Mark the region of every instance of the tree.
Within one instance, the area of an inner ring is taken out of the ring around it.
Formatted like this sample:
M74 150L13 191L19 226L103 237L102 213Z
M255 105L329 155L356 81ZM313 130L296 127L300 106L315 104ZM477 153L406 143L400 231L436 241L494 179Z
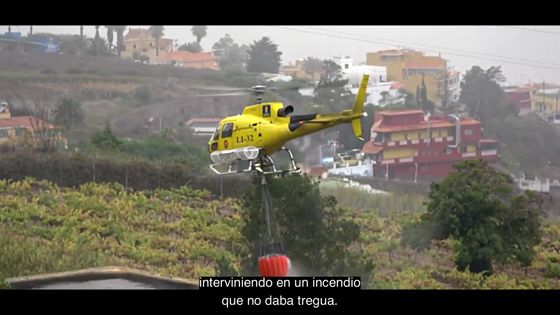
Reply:
M180 46L179 46L178 50L181 51L189 51L193 53L198 53L202 51L202 47L196 42L192 42L190 43L186 43Z
M192 34L196 37L196 43L200 45L200 43L201 39L207 35L207 26L193 26L191 29Z
M95 55L98 56L99 56L99 46L101 39L101 37L99 35L99 25L96 25L95 28L95 40L94 38L95 44Z
M141 87L136 88L134 92L134 98L142 105L147 105L150 103L151 99L151 93L148 87L144 86L139 86Z
M535 255L533 247L540 242L540 212L542 208L542 200L540 196L528 191L516 196L513 191L513 180L509 175L495 170L486 161L469 160L456 163L454 171L440 183L433 183L429 194L430 200L427 206L427 212L422 215L421 221L406 227L403 232L402 243L418 248L426 247L432 239L440 240L450 238L457 240L458 244L455 262L459 270L469 269L474 272L493 273L493 263L520 263L524 266L529 266Z
M121 148L123 145L123 141L121 140L113 133L109 122L106 122L106 125L103 131L97 131L92 137L92 144L96 147L102 149L106 149L113 150Z
M221 38L213 45L212 49L215 56L219 58L218 62L221 69L226 71L230 69L240 69L244 68L248 55L248 46L244 45L240 46L239 44L235 43L229 34L227 34Z
M28 118L32 129L32 134L35 146L39 149L46 152L55 148L61 141L59 128L52 125L54 121L54 116L52 95L44 91L24 97L16 91L15 96L25 111L29 114Z
M336 275L349 274L360 275L365 283L373 270L371 260L363 258L358 249L351 250L352 245L358 241L360 234L360 227L348 218L344 218L344 209L338 208L334 197L321 197L318 184L306 176L292 175L279 178L267 178L272 198L274 225L288 255L294 264L300 269L306 270L308 275ZM250 272L256 272L256 260L259 255L260 246L265 237L267 230L262 209L263 200L260 179L255 176L254 183L241 198L243 220L245 224L242 231L247 240L252 254L245 262L245 268Z
M113 26L106 26L107 30L107 37L109 52L112 52L114 30Z
M421 86L417 88L417 99L419 102L419 107L425 112L429 112L429 113L433 112L433 111L435 107L435 103L427 98L427 88L425 84L425 80L423 75L422 79Z
M117 53L119 58L121 57L121 53L123 49L124 41L124 31L126 30L126 26L113 26L114 29L117 34Z
M344 79L342 75L341 68L334 62L326 59L323 63L323 72L320 80L315 90L315 96L314 100L320 110L324 112L338 112L352 107L355 97L347 87L348 80ZM364 143L355 137L352 128L349 124L344 124L339 126L334 127L333 131L337 132L339 141L348 149L361 148Z
M164 33L164 27L162 26L151 26L150 29L150 33L151 31L152 35L156 40L156 56L159 56L159 40L163 37Z
M66 131L69 131L75 126L83 125L85 121L85 114L81 103L78 101L68 97L63 97L65 98L60 99L56 105L54 112L54 120L55 122L64 126Z
M466 105L471 116L481 119L483 123L495 117L503 117L508 114L503 105L504 93L498 83L504 82L505 78L502 74L501 67L489 67L486 71L477 66L473 66L470 70L467 71L461 84L461 88L460 101Z
M30 27L29 36L32 36L33 34L33 26L31 25Z
M247 72L270 73L278 73L281 63L281 57L282 53L278 50L278 46L272 42L270 40L268 37L263 37L260 41L255 41L249 48L249 57L247 65Z
M312 75L316 73L319 73L323 71L324 67L323 61L317 58L311 57L309 57L303 60L303 68L306 73L310 75Z

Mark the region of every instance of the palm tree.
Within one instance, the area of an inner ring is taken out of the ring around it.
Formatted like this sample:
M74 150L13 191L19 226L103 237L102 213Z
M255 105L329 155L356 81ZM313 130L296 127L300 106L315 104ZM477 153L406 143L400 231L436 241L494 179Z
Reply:
M197 43L200 44L201 39L207 35L207 26L193 26L191 29L192 34L197 38Z
M99 38L100 40L99 31L99 25L96 25L95 28L96 28L95 43L95 49L96 55L99 55Z
M159 41L164 34L164 27L162 26L151 26L150 29L150 31L155 39L156 39L156 56L159 56Z
M78 101L68 97L63 97L65 98L60 99L56 106L54 113L55 117L55 122L63 125L66 131L71 130L73 126L83 125L85 121L85 114L81 103Z
M32 36L33 34L33 29L32 24L30 27L29 36Z
M107 38L109 51L111 54L112 50L112 47L114 30L113 26L105 26L107 29Z
M113 26L114 31L117 33L117 53L119 58L121 57L121 53L123 49L124 41L124 31L126 30L126 26Z
M82 25L80 25L80 52L79 50L80 56L83 52L83 41L84 43L83 30L84 26Z

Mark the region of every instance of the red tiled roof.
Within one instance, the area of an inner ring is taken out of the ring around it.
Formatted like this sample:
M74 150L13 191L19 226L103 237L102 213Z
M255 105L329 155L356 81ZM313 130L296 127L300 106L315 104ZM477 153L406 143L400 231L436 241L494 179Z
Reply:
M0 128L6 128L23 127L29 129L34 129L31 120L36 121L36 119L31 116L15 116L15 117L0 119ZM48 128L53 128L55 127L51 124L49 123L45 123ZM45 124L41 119L38 123L42 126L44 126Z
M124 36L124 39L127 40L142 39L149 38L153 38L153 37L149 29L129 29L128 33Z
M400 83L402 82L395 81L393 82L391 82L391 88L394 89L399 89L405 86L403 85L405 84Z
M384 147L380 146L374 145L372 141L369 141L365 143L362 149L362 152L368 154L376 154L380 152L383 148Z

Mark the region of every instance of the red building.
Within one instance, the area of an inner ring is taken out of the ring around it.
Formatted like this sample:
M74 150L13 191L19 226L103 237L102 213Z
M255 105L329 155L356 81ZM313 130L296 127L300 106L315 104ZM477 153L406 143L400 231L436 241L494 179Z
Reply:
M497 141L488 139L481 139L481 122L468 117L461 117L454 115L425 117L421 110L402 110L376 112L371 134L371 140L364 145L362 151L373 160L373 171L374 177L390 179L427 180L443 177L451 173L453 164L459 161L469 159L481 159L493 161L499 159Z
M504 88L505 94L505 99L508 104L514 104L517 108L520 114L528 113L531 109L531 93L529 88L519 87Z

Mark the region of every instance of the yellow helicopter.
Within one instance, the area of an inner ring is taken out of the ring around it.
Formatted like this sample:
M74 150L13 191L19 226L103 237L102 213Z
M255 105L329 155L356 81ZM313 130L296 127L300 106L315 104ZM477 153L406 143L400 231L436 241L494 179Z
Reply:
M362 140L361 129L361 117L366 115L363 109L369 75L363 75L353 108L340 112L325 114L290 115L295 109L290 105L286 107L281 102L263 102L259 100L256 104L245 107L242 114L225 118L220 121L215 132L209 141L208 148L212 162L210 168L216 173L222 175L256 171L262 174L272 174L286 172L299 172L300 170L296 165L291 151L284 147L285 143L293 139L344 123L351 123L355 136ZM290 170L277 170L271 155L281 150L285 150L289 155L291 163ZM248 161L248 167L244 169L233 169L239 161ZM259 86L255 88L259 92L264 91L264 86Z

